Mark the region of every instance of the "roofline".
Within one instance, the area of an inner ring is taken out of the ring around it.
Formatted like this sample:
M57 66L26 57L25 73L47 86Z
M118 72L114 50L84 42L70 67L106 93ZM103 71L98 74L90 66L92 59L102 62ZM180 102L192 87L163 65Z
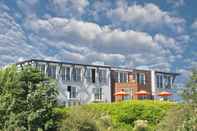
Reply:
M133 72L133 69L129 68L119 67L111 67L111 70L116 71L120 71Z
M152 69L147 70L145 69L137 69L135 68L133 69L121 67L115 67L108 65L100 65L84 64L76 63L72 62L74 63L70 62L64 62L53 60L54 61L50 60L49 60L33 59L28 59L30 60L26 60L16 63L16 65L19 65L27 62L31 62L35 61L40 62L45 62L49 63L64 64L72 65L87 66L95 67L110 68L112 70L121 70L130 71L132 72L136 70L137 71L151 71ZM170 74L176 75L180 75L180 73L171 72L167 72L163 71L153 70L157 73Z
M26 60L16 63L16 65L18 65L28 62L34 62L32 61L39 62L44 62L48 63L63 64L74 65L85 66L98 67L107 68L111 68L111 66L105 65L100 65L86 64L76 63L72 62L74 63L70 62L63 62L55 60L51 61L53 60L48 60L34 59L29 59L31 60Z
M169 74L170 76L170 74L173 75L180 75L180 73L172 72L160 71L152 69L134 69L132 70L141 71L153 71L157 73Z
M180 75L180 73L173 72L169 72L159 71L154 71L157 73L170 74L176 75Z

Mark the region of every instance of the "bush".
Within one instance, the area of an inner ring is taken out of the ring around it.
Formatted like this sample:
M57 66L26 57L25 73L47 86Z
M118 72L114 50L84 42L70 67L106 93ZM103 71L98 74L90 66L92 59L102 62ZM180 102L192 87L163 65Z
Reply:
M195 69L194 69L190 78L183 91L184 104L181 107L175 108L168 112L168 113L164 119L160 123L158 126L158 131L169 131L173 130L184 131L196 131L197 129L197 90L197 70Z
M65 114L64 113L64 118L62 122L61 123L60 131L95 131L100 131L111 130L112 128L111 122L111 118L106 114L104 114L100 112L95 111L95 112L84 109L86 108L78 107L74 107L74 108Z
M133 131L149 131L148 125L148 121L146 120L138 120L134 122L135 126L134 125Z
M58 112L65 116L63 119L63 121L67 120L71 120L67 122L75 123L71 121L76 119L82 121L89 119L95 123L97 123L97 129L100 129L100 127L104 127L101 123L98 126L98 121L102 123L100 117L103 118L107 117L106 120L107 121L105 125L108 125L105 127L110 128L114 130L112 131L131 131L134 126L136 121L139 120L146 120L148 124L148 129L154 129L159 122L160 122L167 112L170 109L176 106L177 106L177 104L169 102L151 101L149 100L145 101L140 101L134 100L130 101L127 101L108 104L104 103L84 105L79 107L75 107L78 109L69 108L57 109L59 110ZM77 114L78 115L74 117L76 118L70 117L76 114ZM64 122L63 126L66 126L64 125L69 123L65 123Z
M193 131L197 130L197 124L196 126L197 120L197 112L193 112L193 111L189 105L182 105L182 106L174 108L169 111L164 118L157 126L157 130L160 131L174 131L178 130L183 131Z

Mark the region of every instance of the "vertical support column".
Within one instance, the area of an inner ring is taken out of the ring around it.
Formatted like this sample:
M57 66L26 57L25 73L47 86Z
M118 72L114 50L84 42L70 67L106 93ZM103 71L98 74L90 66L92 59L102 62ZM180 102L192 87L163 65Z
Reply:
M156 84L155 86L156 82L155 75L155 71L153 70L151 70L151 90L153 98L154 99L156 99Z

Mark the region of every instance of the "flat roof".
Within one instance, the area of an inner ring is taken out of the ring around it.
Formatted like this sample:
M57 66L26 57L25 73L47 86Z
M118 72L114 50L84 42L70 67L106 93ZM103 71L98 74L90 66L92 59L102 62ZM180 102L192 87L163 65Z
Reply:
M17 65L29 62L35 62L33 61L38 62L43 62L50 63L61 64L74 65L85 66L100 67L107 68L111 68L111 66L105 65L101 65L87 64L74 63L68 62L57 61L53 60L55 61L50 60L46 60L34 59L29 59L31 60L27 60L16 63Z
M122 67L115 67L108 65L100 65L88 64L84 64L69 62L65 62L53 60L49 60L33 59L29 59L31 60L26 60L16 63L16 65L23 64L29 62L35 62L33 61L38 62L44 62L49 63L64 64L72 65L87 66L95 67L110 68L112 70L128 71L132 71L131 72L134 70L139 71L151 71L152 69L147 70L145 69L140 69L132 68L134 69ZM170 74L176 75L180 75L180 73L171 72L167 72L163 71L153 70L157 73Z

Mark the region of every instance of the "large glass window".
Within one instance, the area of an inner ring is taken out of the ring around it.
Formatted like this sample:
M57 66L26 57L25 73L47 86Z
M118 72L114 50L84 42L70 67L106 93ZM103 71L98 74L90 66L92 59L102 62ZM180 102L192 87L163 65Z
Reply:
M77 98L77 88L72 86L68 86L67 89L67 90L69 93L69 98Z
M163 88L163 76L161 74L157 74L156 77L157 88Z
M102 100L102 88L94 88L94 96L95 100Z
M96 69L88 68L86 70L86 77L89 82L95 83L96 81Z
M138 73L137 76L137 82L140 84L145 85L145 74L143 73Z
M114 73L114 78L115 82L119 82L119 74L116 70Z
M65 77L66 79L65 74L65 67L62 67L61 70L61 77L63 81L65 81Z
M66 67L66 81L70 81L71 79L71 72L70 67Z
M99 75L99 82L102 83L106 83L107 79L107 77L106 70L102 69L99 69L98 73Z
M81 81L81 68L77 67L74 67L72 73L73 82L74 81Z
M120 74L120 82L122 83L126 83L128 80L128 73L126 72L122 72L118 73Z
M171 88L172 84L172 77L169 75L165 75L164 78L164 84L165 88Z
M54 65L48 65L47 71L47 75L50 77L54 78L55 80L56 76L56 66Z
M92 82L92 77L91 68L87 68L86 71L86 77L87 81Z

